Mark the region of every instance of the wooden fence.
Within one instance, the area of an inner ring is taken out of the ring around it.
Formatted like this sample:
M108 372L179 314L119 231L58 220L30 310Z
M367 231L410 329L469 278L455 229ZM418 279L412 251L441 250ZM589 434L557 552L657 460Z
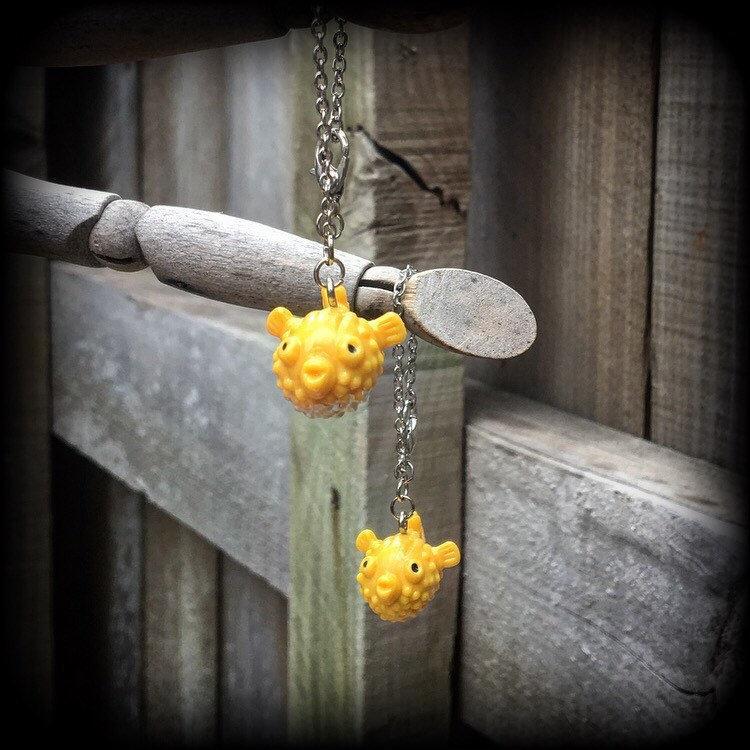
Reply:
M367 612L356 591L354 537L363 525L387 529L393 437L388 377L376 387L366 408L333 424L294 415L274 387L263 315L158 285L149 270L131 274L52 264L47 290L45 262L24 259L10 303L20 320L19 362L9 395L23 399L17 492L30 499L11 521L21 534L12 553L25 593L17 618L27 658L22 687L73 730L191 744L475 736L501 741L669 739L706 724L733 692L745 582L745 511L740 481L746 345L740 327L747 263L744 257L744 81L719 38L685 19L601 10L583 14L485 17L480 23L420 37L351 29L346 108L355 157L346 196L345 249L384 265L467 266L497 276L523 293L538 317L539 340L525 356L499 365L463 359L427 344L421 346L415 492L434 538L463 538L464 561L423 616L401 627L382 623ZM126 198L221 211L312 237L316 192L308 172L314 132L308 31L281 39L134 64L23 73L25 102L46 100L43 140L40 108L25 107L27 149L12 166L39 174L57 182L114 191ZM42 372L50 356L51 388L23 375Z

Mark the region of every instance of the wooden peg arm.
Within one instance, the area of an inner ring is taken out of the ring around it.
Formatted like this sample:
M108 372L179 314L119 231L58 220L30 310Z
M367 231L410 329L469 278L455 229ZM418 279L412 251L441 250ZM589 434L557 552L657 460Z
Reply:
M4 234L11 251L39 255L89 266L107 266L124 272L150 267L160 282L222 302L266 310L282 304L298 315L320 306L320 291L312 279L312 269L321 257L321 244L258 223L221 214L185 208L147 205L112 194L56 185L6 171L4 178ZM404 296L404 316L407 327L421 337L444 348L464 354L489 358L508 358L520 354L530 346L536 336L536 320L523 298L504 283L479 273L460 269L431 269L415 274L407 283ZM344 284L356 312L371 319L392 309L392 289L399 272L396 268L377 266L358 256L342 252L336 253L347 269Z

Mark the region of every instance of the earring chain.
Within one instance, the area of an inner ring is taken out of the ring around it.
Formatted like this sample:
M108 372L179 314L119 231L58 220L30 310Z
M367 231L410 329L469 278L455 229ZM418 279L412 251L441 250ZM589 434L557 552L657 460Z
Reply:
M317 284L327 290L330 304L335 307L336 301L331 289L342 283L345 272L344 264L335 257L334 244L344 230L344 221L340 208L348 160L349 144L343 125L342 101L345 93L344 74L346 67L345 53L348 39L343 18L334 18L338 28L333 35L334 57L332 62L333 82L329 85L329 79L325 69L328 58L328 51L324 43L327 29L326 22L322 20L322 11L319 6L315 8L311 32L316 41L313 52L313 60L315 64L314 86L317 94L316 105L319 120L316 131L317 138L314 173L322 192L321 209L316 219L316 227L324 246L323 259L316 265L313 275ZM333 143L338 143L341 151L341 158L337 167L333 163ZM320 277L324 266L330 269L326 276ZM335 265L338 273L331 267Z
M417 423L417 399L415 390L417 347L417 338L413 333L409 333L405 345L399 344L393 348L394 364L394 398L393 403L396 416L394 423L396 434L396 464L394 475L397 481L396 495L390 506L391 513L398 520L400 530L405 530L407 520L415 512L415 504L410 495L409 486L414 477L414 467L411 457L414 446L414 433ZM403 320L404 312L403 299L407 281L415 273L415 269L408 265L400 273L393 292L393 309ZM403 508L396 513L395 507L398 502Z

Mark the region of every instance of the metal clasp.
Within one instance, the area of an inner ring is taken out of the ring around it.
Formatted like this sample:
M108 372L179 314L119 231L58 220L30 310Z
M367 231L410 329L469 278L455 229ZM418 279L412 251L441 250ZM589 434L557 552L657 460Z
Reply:
M321 159L321 153L320 148L316 149L315 158L315 167L310 170L310 174L314 175L323 190L324 180L330 176L330 187L327 191L333 196L341 196L343 192L349 161L349 142L346 133L341 129L331 130L331 139L340 143L341 147L341 156L338 166L330 165L327 173L324 165Z

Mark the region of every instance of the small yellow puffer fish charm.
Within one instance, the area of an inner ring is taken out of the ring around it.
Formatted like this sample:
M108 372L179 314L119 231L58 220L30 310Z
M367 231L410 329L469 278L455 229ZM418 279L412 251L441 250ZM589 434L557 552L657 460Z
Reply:
M353 410L362 402L383 370L384 350L402 342L406 336L406 327L398 314L389 312L371 321L360 317L350 310L345 289L340 285L335 288L336 306L330 307L326 290L322 290L323 308L309 313L303 318L296 317L286 308L278 307L270 312L267 319L267 331L281 340L273 355L273 371L276 375L278 386L296 409L311 417L336 417Z
M360 532L356 540L356 548L365 554L356 577L363 597L373 611L383 620L396 622L408 619L419 613L434 596L440 585L443 570L458 565L460 561L460 550L454 542L447 541L435 547L430 546L426 541L420 516L415 511L408 520L406 529L381 540L369 528Z

